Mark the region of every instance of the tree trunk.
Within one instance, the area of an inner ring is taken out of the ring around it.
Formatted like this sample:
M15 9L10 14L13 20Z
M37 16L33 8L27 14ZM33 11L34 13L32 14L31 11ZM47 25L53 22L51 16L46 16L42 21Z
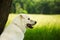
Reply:
M9 12L11 5L12 0L0 0L0 36L2 32L3 32L5 24L6 24L8 18Z

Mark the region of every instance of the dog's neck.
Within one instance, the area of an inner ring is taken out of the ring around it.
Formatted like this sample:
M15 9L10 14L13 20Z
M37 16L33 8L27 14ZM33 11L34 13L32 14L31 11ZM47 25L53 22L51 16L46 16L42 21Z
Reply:
M12 22L12 24L16 25L19 29L20 28L23 33L25 33L26 29L25 25L24 24L23 22L22 24L22 18L21 20L19 16L17 16Z
M19 28L24 34L26 30L26 28L22 27L23 26L19 27L21 26L16 23L12 23Z

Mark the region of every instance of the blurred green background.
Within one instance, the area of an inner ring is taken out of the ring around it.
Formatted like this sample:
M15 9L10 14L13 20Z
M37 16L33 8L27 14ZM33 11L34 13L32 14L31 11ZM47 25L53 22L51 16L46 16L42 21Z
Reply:
M20 13L24 13L37 14L60 14L60 0L13 0L11 7L10 13L18 13L16 14Z
M60 0L13 0L11 7L10 13L7 24L5 25L8 26L10 24L14 17L18 15L19 14L23 14L21 13L29 15L31 18L32 19L37 21L37 23L34 27L33 25L34 28L32 29L27 28L27 30L25 34L24 40L60 40Z

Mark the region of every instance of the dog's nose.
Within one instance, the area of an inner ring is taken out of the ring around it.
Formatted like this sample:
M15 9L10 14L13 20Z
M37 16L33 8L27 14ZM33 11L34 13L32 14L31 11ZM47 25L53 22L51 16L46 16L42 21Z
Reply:
M37 23L35 20L35 25Z

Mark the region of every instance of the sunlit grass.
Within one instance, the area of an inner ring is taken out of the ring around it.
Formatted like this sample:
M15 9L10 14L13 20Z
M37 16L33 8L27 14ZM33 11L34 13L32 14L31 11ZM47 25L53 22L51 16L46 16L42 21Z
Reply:
M31 18L32 19L37 21L37 24L33 27L35 28L31 29L28 28L25 34L25 36L24 40L60 40L60 15L46 15L34 14L26 14L29 15ZM17 16L19 14L10 14L8 20L7 24L6 25L6 26L10 24L13 18Z
M34 14L30 15L32 14L26 14L29 15L31 18L32 19L37 21L37 24L35 24L41 26L46 25L50 25L48 26L52 25L55 25L56 23L57 27L60 23L60 15L42 15ZM10 14L8 19L7 26L13 19L14 18L19 14Z

